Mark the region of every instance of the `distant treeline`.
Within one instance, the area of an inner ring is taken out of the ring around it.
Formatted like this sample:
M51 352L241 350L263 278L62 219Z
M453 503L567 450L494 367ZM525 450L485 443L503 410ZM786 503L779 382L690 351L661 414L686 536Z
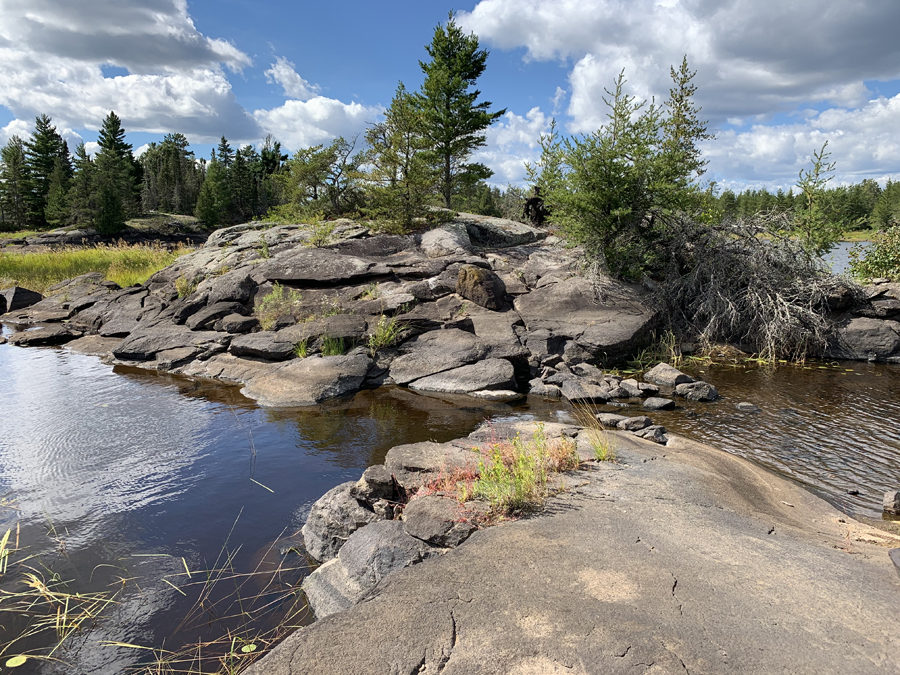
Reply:
M828 188L823 191L820 207L830 221L839 223L843 231L871 229L882 230L900 223L900 182L888 181L884 189L873 179L867 179L858 184ZM746 217L766 212L792 213L806 207L803 194L797 194L791 189L787 192L781 189L774 193L761 189L743 191L737 194L729 189L719 193L717 199L718 205L724 215L735 217Z

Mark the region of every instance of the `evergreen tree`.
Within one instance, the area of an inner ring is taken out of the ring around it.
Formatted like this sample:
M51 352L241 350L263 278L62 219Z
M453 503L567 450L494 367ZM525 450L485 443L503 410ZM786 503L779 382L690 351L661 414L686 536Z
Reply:
M432 42L426 49L431 59L429 63L419 62L426 77L416 101L423 111L424 133L429 142L431 158L439 170L439 191L443 195L445 207L451 208L453 196L479 181L490 177L493 172L481 163L466 163L472 152L485 144L485 130L507 111L490 112L491 102L476 102L481 92L472 88L485 69L488 51L479 49L478 38L473 34L466 36L456 23L452 12L446 26L436 26Z
M56 131L49 116L42 114L35 119L35 129L30 138L25 144L26 158L29 189L27 200L28 206L28 217L30 224L36 227L43 227L47 225L45 211L51 184L51 178L57 159L63 163L63 170L71 170L68 148L61 136Z
M142 207L146 211L160 211L168 213L189 214L193 212L202 181L199 165L192 151L188 151L189 143L183 133L167 134L161 144L151 143L147 150L140 158L140 163L143 169L143 182L141 196Z
M209 229L213 229L223 222L227 216L230 204L227 173L224 166L216 160L214 155L207 168L206 175L197 199L194 215Z
M60 156L54 160L54 166L51 176L45 209L45 218L48 224L55 227L60 227L68 224L70 217L70 211L68 195L71 179L64 161Z
M0 152L0 208L3 223L15 230L25 229L27 223L28 208L27 201L30 188L28 181L25 148L24 142L17 136L12 136Z
M131 147L125 140L125 133L120 120L114 112L110 112L104 121L100 131L98 140L100 148L95 163L94 186L97 212L94 221L95 228L102 234L113 234L122 230L128 217L136 212L134 175L135 171Z
M797 210L791 233L798 237L803 245L809 252L819 255L826 253L839 238L843 230L841 223L830 214L826 204L826 185L834 177L830 175L833 171L836 164L828 161L830 154L827 149L827 140L819 151L813 152L812 169L800 171L797 185L802 198L802 206Z
M427 158L428 141L424 135L424 117L414 98L409 94L401 82L398 86L390 107L385 113L385 121L372 126L366 134L366 140L371 149L366 158L372 168L367 176L370 186L368 197L371 211L375 216L397 221L408 228L414 219L424 215L427 202L435 190L437 176Z
M76 148L74 162L74 175L69 189L68 200L71 220L77 225L92 226L97 212L94 185L94 163L86 151L84 144L80 143Z
M230 169L235 157L235 154L228 142L226 138L222 136L219 143L217 156L218 160L226 170Z

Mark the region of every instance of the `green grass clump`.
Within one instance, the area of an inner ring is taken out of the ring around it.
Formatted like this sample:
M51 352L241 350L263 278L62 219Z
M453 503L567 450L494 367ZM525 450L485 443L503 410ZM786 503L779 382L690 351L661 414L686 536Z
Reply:
M343 355L347 350L345 346L344 340L342 337L334 338L324 335L322 343L321 352L323 356L336 356Z
M294 345L294 354L299 358L306 358L309 354L308 338L304 338L299 342Z
M99 245L89 248L64 248L48 252L34 253L0 253L0 279L6 280L6 285L18 285L43 294L49 287L62 281L88 273L99 272L108 279L124 287L143 283L156 272L170 265L179 257L194 250L186 247L179 247L173 250L153 245L134 245L117 244L113 245Z
M367 346L372 356L379 350L393 345L397 339L403 327L398 323L394 317L389 318L382 314L374 331L368 337L367 342Z
M277 282L274 282L272 291L263 297L256 300L253 314L259 321L262 330L272 330L280 316L291 315L295 304L301 300L302 296L300 292L294 289L286 288Z
M589 403L575 403L573 407L573 414L577 421L585 430L588 442L592 450L594 459L599 462L614 462L616 459L615 444L597 417L598 410Z
M194 293L199 285L199 281L196 279L190 279L186 277L180 277L175 280L175 285L179 300L180 299L188 297Z
M574 440L566 438L547 440L543 425L539 424L530 441L524 441L518 434L513 440L493 443L488 453L483 453L478 468L478 476L472 487L473 496L489 501L492 513L497 517L514 515L537 505L549 495L548 478L551 473L568 471L577 468L580 464Z

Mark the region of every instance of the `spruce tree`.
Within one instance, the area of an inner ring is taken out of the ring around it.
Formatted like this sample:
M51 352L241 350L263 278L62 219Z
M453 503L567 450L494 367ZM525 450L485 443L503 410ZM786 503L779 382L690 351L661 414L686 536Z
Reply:
M45 227L48 223L45 213L51 182L51 178L57 158L62 161L64 170L70 166L67 146L52 124L51 117L41 113L35 120L35 129L29 141L25 142L26 162L30 189L27 198L29 223L36 227Z
M218 160L226 170L230 169L235 157L235 154L224 135L223 135L220 140L217 150L217 156Z
M424 132L430 144L430 154L439 171L439 191L443 195L445 206L451 209L452 197L480 180L488 179L494 173L481 163L466 163L472 152L486 143L484 131L507 110L490 112L491 102L477 102L481 92L472 88L485 69L488 51L479 49L479 39L473 34L465 35L455 22L452 12L446 26L437 25L431 45L425 47L432 61L419 63L426 77L416 100L424 114Z
M230 198L226 171L223 165L213 157L207 167L206 176L199 193L194 211L194 215L209 229L213 229L223 222L227 216L230 205Z
M131 145L125 141L125 134L119 118L113 111L104 120L98 139L100 149L96 156L94 184L97 213L94 222L96 230L103 234L113 234L123 230L126 219L136 211L134 175L134 162L131 152Z
M19 230L26 228L28 208L27 201L29 189L24 141L17 136L12 136L0 152L0 206L5 224Z
M94 164L86 150L83 142L76 147L74 161L74 175L69 189L68 200L71 220L77 225L84 226L93 226L96 210L96 198L94 186Z
M57 157L54 162L54 167L51 175L45 210L45 218L49 225L56 227L61 227L68 224L70 217L70 211L68 193L71 180L63 158Z

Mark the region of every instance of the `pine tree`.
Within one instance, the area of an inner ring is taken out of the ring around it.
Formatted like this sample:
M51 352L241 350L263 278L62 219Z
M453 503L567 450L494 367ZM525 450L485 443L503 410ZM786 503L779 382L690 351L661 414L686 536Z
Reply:
M226 170L230 168L235 158L235 154L228 142L226 138L222 135L217 150L218 150L217 154L218 160Z
M424 114L424 132L430 146L430 154L439 171L439 191L443 195L445 206L451 208L452 198L467 187L488 178L493 172L481 163L466 163L472 152L486 143L484 131L507 110L489 112L491 102L476 102L482 92L472 88L485 69L488 51L479 49L478 38L473 34L466 36L456 23L452 12L446 26L436 26L432 42L426 49L431 59L429 63L419 62L426 78L416 99Z
M125 134L119 118L113 111L104 120L98 139L100 149L96 156L94 184L97 212L94 221L96 230L103 234L113 234L123 230L126 219L136 211L134 173L134 161L131 151L131 145L125 141Z
M77 225L93 226L97 211L94 184L94 163L86 151L84 144L80 143L76 148L74 162L74 175L69 190L68 199L71 220Z
M30 190L27 198L29 223L37 228L47 226L45 211L51 184L51 178L57 158L61 160L64 168L70 168L67 146L52 124L51 117L41 113L35 120L35 129L29 141L25 142L27 170Z
M12 136L0 152L0 206L3 221L14 229L20 230L26 227L28 210L27 199L30 188L28 182L25 149L25 143L17 136Z

